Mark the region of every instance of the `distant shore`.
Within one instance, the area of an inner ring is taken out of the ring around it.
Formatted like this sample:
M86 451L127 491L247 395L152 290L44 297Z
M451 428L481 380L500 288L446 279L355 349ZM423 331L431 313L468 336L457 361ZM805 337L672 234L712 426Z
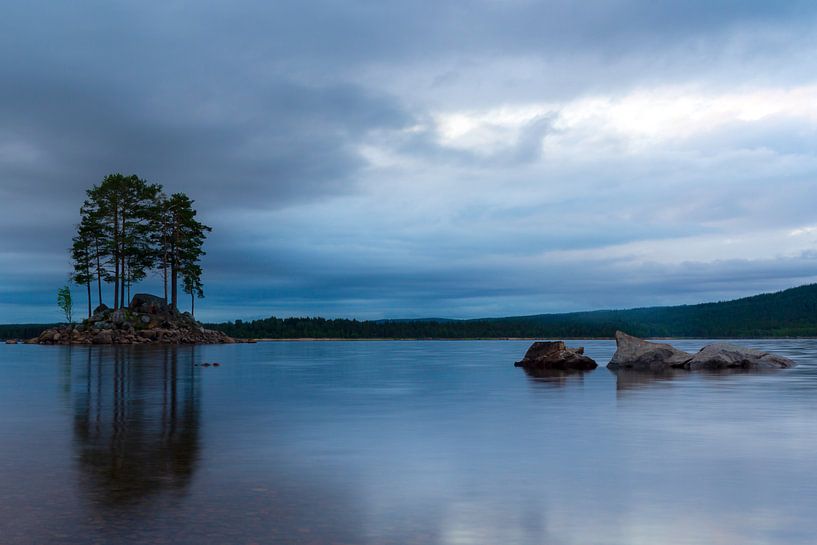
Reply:
M550 340L556 338L546 337L497 337L451 338L414 338L408 337L402 338L305 338L265 338L241 339L241 341L260 342L324 342L347 341L351 342L362 341L368 342L373 341L529 341ZM817 339L817 336L803 336L771 337L767 336L755 337L735 337L731 336L723 337L718 336L706 337L679 337L648 337L648 340L697 340L701 339L712 340L729 340L733 339L748 340L782 340ZM602 340L615 340L615 337L588 337L560 337L559 340L572 341L587 340L591 341Z

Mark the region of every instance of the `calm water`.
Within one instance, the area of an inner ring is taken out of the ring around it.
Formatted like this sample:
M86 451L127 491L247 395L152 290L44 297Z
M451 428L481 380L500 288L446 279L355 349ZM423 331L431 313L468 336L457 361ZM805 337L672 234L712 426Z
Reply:
M47 544L438 544L537 545L814 544L817 526L817 340L745 341L800 361L800 368L765 374L648 376L616 375L602 367L585 375L533 378L511 365L524 354L528 342L330 342L160 348L0 346L0 544ZM603 366L615 350L612 340L579 343ZM678 346L695 351L705 341L683 341ZM201 368L193 363L221 361L221 368Z

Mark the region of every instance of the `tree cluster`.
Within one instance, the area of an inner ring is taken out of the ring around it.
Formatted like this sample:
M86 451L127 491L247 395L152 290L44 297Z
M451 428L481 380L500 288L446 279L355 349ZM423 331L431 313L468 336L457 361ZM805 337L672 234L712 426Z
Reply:
M73 264L72 281L86 287L88 299L88 314L91 315L91 300L92 284L96 284L98 304L103 304L103 283L113 285L113 310L127 306L133 285L145 279L150 272L159 272L163 279L165 301L178 309L178 286L181 281L184 292L190 294L192 307L196 297L204 297L200 259L204 254L203 243L210 228L197 220L192 200L183 193L165 194L161 185L148 183L134 175L111 174L87 191L87 197L80 210L80 219L71 249Z

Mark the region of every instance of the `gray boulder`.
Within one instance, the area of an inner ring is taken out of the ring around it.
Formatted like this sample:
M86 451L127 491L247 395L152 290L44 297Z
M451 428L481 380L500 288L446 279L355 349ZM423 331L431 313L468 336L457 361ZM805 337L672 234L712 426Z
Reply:
M662 343L652 343L624 333L618 330L615 335L617 348L616 352L607 366L610 369L623 369L646 370L654 371L675 368L683 368L688 361L692 359L693 355L677 349L668 344Z
M564 370L585 371L594 369L598 366L595 361L584 355L584 347L574 348L568 348L562 340L553 342L534 342L530 347L521 361L515 363L515 367L522 367L528 370Z
M765 352L724 343L705 346L687 362L687 367L691 370L751 369L776 369L793 367L797 364L793 360Z

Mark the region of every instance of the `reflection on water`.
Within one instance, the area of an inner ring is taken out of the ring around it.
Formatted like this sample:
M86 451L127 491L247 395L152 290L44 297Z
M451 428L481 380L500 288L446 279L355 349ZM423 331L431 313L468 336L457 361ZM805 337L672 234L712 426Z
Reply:
M189 483L195 467L199 446L199 370L195 365L195 347L164 347L148 350L96 347L87 351L84 364L73 370L74 441L81 474L81 485L95 501L107 504L139 500L161 489L181 490Z
M534 384L545 387L563 387L571 381L576 382L581 382L586 371L571 370L539 369L531 367L523 367L525 374L532 380ZM589 373L594 371L587 371Z
M745 342L797 360L801 366L780 372L715 375L678 370L660 374L606 371L526 375L512 365L528 347L528 342L327 342L188 347L78 347L0 346L0 545L275 544L570 545L813 544L817 521L817 340ZM603 366L616 350L612 341L586 341L586 352ZM707 341L676 342L681 349L694 352ZM203 361L220 361L218 369L194 366Z
M622 369L608 370L608 372L613 374L616 378L616 390L622 391L660 384L661 382L668 381L675 379L682 379L690 377L690 371L679 369L653 370L637 370L620 368Z

